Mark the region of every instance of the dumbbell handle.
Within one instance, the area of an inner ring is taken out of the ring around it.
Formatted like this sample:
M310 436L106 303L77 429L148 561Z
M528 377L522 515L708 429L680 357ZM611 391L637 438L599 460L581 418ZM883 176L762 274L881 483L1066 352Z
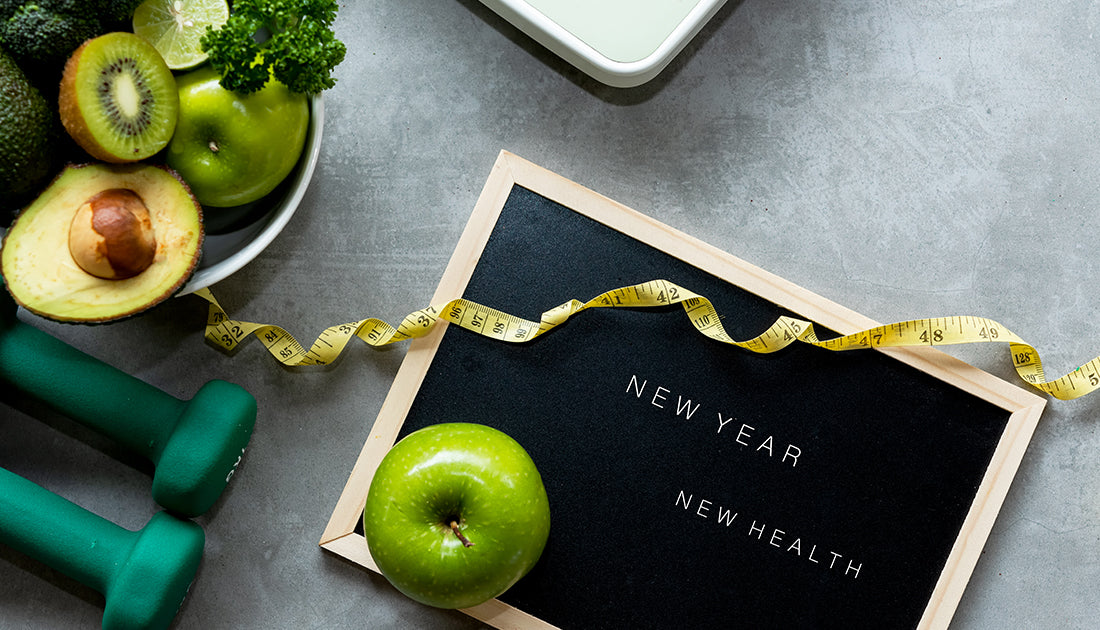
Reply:
M132 451L155 460L171 434L173 422L150 422L150 418L177 418L187 403L116 368L96 359L33 327L19 322L13 322L0 329L0 378L75 420L110 437Z
M110 576L103 569L112 565L116 556L130 545L131 532L5 469L0 468L0 541L37 560L100 592L106 591Z

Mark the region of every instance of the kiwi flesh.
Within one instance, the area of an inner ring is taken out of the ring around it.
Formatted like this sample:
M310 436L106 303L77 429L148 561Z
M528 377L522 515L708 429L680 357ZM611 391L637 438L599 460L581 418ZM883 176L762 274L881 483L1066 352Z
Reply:
M167 145L174 132L178 113L178 94L172 72L154 47L141 37L129 32L113 32L86 41L66 61L59 92L59 113L65 129L81 148L94 157L107 162L122 163L138 161L156 154Z

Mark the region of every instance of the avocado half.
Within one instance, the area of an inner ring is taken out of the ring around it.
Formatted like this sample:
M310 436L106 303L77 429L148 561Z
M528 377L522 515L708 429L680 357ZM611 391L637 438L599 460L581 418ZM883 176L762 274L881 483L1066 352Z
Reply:
M38 198L21 212L4 237L0 260L5 286L15 301L29 311L53 320L78 323L101 323L128 317L149 309L179 291L195 270L200 257L203 238L202 208L180 176L166 166L151 164L122 165L94 163L67 166ZM137 195L147 209L146 228L150 222L154 240L151 260L143 270L124 278L103 278L88 272L75 260L70 248L70 233L79 210L85 214L90 203L102 197L104 192L129 191Z

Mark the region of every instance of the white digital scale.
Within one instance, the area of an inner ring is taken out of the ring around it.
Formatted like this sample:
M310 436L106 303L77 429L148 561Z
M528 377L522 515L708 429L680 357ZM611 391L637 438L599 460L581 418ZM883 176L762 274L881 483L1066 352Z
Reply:
M554 53L595 79L615 87L633 87L651 80L670 62L727 0L480 0L487 6Z

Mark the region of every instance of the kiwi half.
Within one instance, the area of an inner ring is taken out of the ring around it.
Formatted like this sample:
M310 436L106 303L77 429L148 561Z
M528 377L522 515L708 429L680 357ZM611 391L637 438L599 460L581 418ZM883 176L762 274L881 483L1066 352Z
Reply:
M129 32L112 32L87 41L68 58L63 74L59 94L59 112L64 127L82 149L100 160L117 163L138 161L154 155L166 146L174 132L178 111L178 95L172 72L156 49L143 38Z

